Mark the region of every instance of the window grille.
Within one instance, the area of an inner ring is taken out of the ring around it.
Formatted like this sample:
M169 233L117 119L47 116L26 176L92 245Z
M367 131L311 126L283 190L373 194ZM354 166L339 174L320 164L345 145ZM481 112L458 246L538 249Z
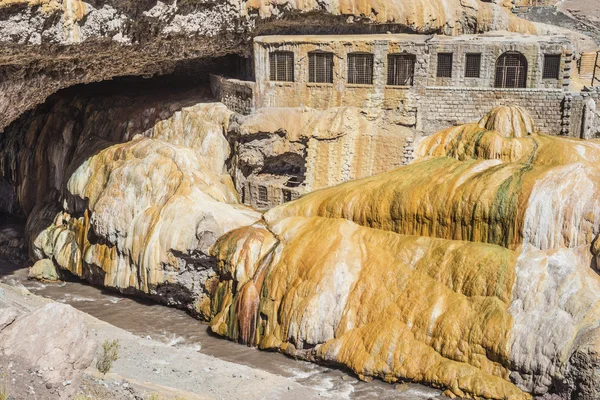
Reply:
M412 86L414 81L414 74L416 59L416 55L404 54L399 55L388 55L388 85L399 86Z
M314 83L333 83L333 53L323 52L310 52L309 55L309 82Z
M268 197L267 188L264 186L259 186L258 189L258 198L259 202L263 203L267 203L268 201Z
M364 84L371 85L373 82L373 54L365 53L348 54L348 83L353 84Z
M481 68L481 54L470 53L466 55L465 78L480 78Z
M293 52L283 51L279 51L275 52L270 52L270 80L275 81L294 82L294 56Z
M283 202L288 202L292 201L292 193L290 190L284 189L282 190L283 198Z
M453 60L453 53L439 53L437 59L438 59L437 68L437 77L444 78L452 78Z
M527 59L520 53L513 52L511 53L505 53L498 59L496 69L495 87L500 88L526 88L527 72Z
M544 60L543 79L559 79L560 70L561 56L559 55L545 55Z

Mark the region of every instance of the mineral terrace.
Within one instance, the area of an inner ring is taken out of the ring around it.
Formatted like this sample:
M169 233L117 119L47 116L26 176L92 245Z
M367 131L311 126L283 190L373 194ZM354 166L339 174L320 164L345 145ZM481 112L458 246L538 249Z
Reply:
M598 400L600 396L600 51L597 0L579 2L536 0L207 0L162 1L0 0L0 220L23 220L23 236L0 236L0 258L26 257L32 277L48 281L78 277L94 285L184 309L223 338L305 360L347 368L361 379L418 383L439 388L449 398ZM0 356L15 356L11 343L25 333L35 342L52 318L48 315L20 332L8 308L0 308ZM86 336L85 346L61 356L56 371L66 370L64 364L91 363L93 345ZM48 366L47 348L34 347L45 356L23 358L32 369ZM55 398L71 398L76 391L67 389ZM573 10L590 8L586 17Z

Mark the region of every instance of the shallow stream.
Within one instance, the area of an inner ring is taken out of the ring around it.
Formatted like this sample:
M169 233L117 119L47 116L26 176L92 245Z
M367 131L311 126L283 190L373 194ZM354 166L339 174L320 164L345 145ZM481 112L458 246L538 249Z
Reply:
M0 259L0 281L17 280L33 293L60 302L68 304L99 319L143 337L149 336L153 339L179 347L188 347L223 360L248 366L291 378L303 385L311 387L321 392L323 397L339 399L412 399L416 400L438 398L440 391L417 385L410 384L408 390L401 392L395 390L394 386L377 380L368 383L360 381L351 373L289 358L281 354L261 351L228 341L212 335L208 332L208 326L195 319L183 311L140 299L132 299L111 291L91 286L81 281L77 281L49 284L27 279L28 268Z

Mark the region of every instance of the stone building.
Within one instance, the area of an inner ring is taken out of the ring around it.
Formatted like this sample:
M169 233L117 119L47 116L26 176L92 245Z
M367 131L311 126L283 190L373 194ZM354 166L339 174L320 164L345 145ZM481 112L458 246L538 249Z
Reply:
M477 121L494 107L504 105L521 106L529 112L540 132L584 138L598 137L600 128L597 106L600 92L592 87L577 91L571 81L578 57L567 37L558 35L546 36L492 32L478 35L449 36L402 34L272 36L255 37L253 57L247 64L254 72L252 81L211 76L211 84L216 97L234 111L247 115L266 110L285 109L323 111L349 107L360 111L366 119L383 126L381 133L365 139L372 127L365 130L349 127L356 132L332 135L325 141L307 137L296 154L302 159L303 180L296 182L281 168L272 171L258 166L236 180L245 203L262 209L296 198L303 193L394 168L412 160L413 137L426 136L451 126ZM291 118L288 110L280 120L289 120L255 132L261 135L268 132L274 137L298 124L298 117ZM278 155L272 154L265 158L252 156L251 160L267 160ZM368 167L356 167L354 157ZM386 160L381 166L371 158ZM252 140L240 145L252 147ZM318 180L325 176L329 177L323 183Z
M338 36L269 36L256 38L254 48L255 77L254 107L296 107L303 106L320 109L341 106L351 106L389 110L406 117L406 124L427 135L446 127L479 119L493 106L512 104L527 107L541 130L561 133L562 111L561 104L569 84L573 50L565 36L533 36L489 33L480 35L448 36L424 36L407 34Z

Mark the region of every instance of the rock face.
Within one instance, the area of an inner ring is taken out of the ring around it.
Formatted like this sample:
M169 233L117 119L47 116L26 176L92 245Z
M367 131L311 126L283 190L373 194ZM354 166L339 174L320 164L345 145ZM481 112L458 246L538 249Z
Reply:
M29 218L27 228L32 259L49 259L57 266L91 282L122 291L149 295L169 304L187 308L195 314L206 314L214 261L209 256L209 248L219 236L232 229L252 224L260 218L259 214L241 205L225 164L230 152L226 137L231 113L222 104L201 102L197 96L187 92L180 97L152 100L147 96L121 97L86 96L69 100L58 100L46 113L43 109L25 118L3 137L2 175L9 178L17 189L17 201ZM29 133L23 135L23 125Z
M10 325L4 326L0 322L0 359L9 364L9 362L23 364L33 370L39 371L39 378L45 383L46 387L63 388L63 398L67 398L74 393L82 373L92 362L97 344L91 337L81 315L70 306L56 303L51 303L32 312L16 317ZM7 308L1 308L3 314L13 314L15 309ZM64 381L69 381L69 385L63 385Z
M263 206L257 194L259 184L268 188L268 205L279 205L283 196L276 191L287 190L292 191L295 197L315 190L394 169L403 164L405 148L413 139L414 132L383 113L371 115L363 109L352 107L336 107L324 111L298 108L265 108L242 120L236 137L230 136L230 141L235 142L235 150L231 165L238 192L242 193L245 203L259 208ZM294 178L292 184L284 185L289 178Z
M530 128L529 119L520 109L498 109L478 123L446 130L421 141L418 150L420 158L408 166L387 173L318 191L266 212L264 222L226 234L215 245L220 280L212 300L213 332L262 348L280 350L296 356L344 364L361 376L377 376L389 382L405 379L446 387L449 394L515 399L555 392L564 398L594 399L596 394L597 338L595 332L600 316L600 279L594 269L600 212L598 197L600 143L540 135Z
M59 274L52 260L48 259L42 259L37 261L30 269L29 273L29 277L37 279L44 281L55 281L59 280Z
M501 30L507 30L526 33L545 32L554 29L514 17L509 11L510 5L478 0L398 0L290 1L268 0L227 0L170 2L61 0L55 1L3 0L0 4L0 131L25 111L40 103L57 90L77 84L111 79L116 76L147 76L177 72L183 70L223 70L225 64L215 64L209 60L235 53L249 55L252 36L266 32L295 33L336 32L404 32L457 34Z

